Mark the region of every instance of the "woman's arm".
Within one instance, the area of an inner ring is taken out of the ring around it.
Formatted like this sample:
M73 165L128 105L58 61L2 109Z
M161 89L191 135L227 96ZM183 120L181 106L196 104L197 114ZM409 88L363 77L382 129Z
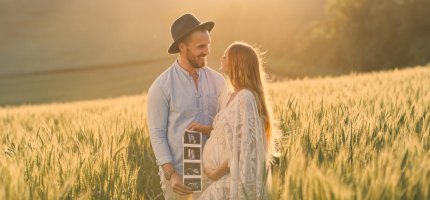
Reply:
M252 197L252 199L260 199L264 193L263 188L264 177L265 149L264 127L258 114L258 110L254 96L250 91L244 90L236 104L236 116L232 118L233 126L231 126L236 128L232 131L231 146L230 175L231 179L230 190L230 199L249 199L246 197Z
M225 175L229 173L230 169L228 165L228 160L225 160L216 170L206 168L205 167L204 172L208 177L209 178L213 180L217 180L224 176Z

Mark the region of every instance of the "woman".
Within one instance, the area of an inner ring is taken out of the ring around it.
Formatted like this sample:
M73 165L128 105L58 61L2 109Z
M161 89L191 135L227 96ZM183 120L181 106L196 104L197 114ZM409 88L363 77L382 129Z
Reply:
M222 104L220 111L214 120L213 129L203 151L203 163L204 171L209 179L204 180L204 190L199 199L267 199L266 185L268 170L268 150L271 133L271 125L264 87L264 77L260 58L256 50L251 46L245 43L239 42L235 42L227 48L221 60L221 71L227 75L233 90ZM189 129L200 131L207 131L208 127L195 123L190 125Z

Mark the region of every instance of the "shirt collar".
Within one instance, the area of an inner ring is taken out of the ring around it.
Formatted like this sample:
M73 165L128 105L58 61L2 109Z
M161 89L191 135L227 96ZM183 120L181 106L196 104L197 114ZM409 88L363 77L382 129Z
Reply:
M191 74L180 66L178 60L176 60L175 63L175 68L179 69L179 71L182 71L180 72L187 76L192 77ZM206 68L205 67L197 69L196 74L197 72L198 77L201 77L202 69Z

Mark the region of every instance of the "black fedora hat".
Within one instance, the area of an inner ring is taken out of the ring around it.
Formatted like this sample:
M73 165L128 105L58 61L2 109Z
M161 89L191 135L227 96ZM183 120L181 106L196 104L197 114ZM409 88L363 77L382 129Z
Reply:
M200 22L197 18L190 14L185 14L179 18L173 23L171 27L171 31L172 37L174 42L173 42L168 50L168 53L173 54L178 53L179 51L178 42L182 40L184 38L191 32L196 29L201 27L209 31L210 32L213 28L215 24L214 22L210 21L203 23Z

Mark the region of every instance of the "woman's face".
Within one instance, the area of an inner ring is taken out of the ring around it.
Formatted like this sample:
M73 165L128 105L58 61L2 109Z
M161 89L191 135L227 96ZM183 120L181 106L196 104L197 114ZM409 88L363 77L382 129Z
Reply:
M228 49L226 49L223 56L220 58L221 64L220 71L223 73L228 74L229 70L228 61Z

